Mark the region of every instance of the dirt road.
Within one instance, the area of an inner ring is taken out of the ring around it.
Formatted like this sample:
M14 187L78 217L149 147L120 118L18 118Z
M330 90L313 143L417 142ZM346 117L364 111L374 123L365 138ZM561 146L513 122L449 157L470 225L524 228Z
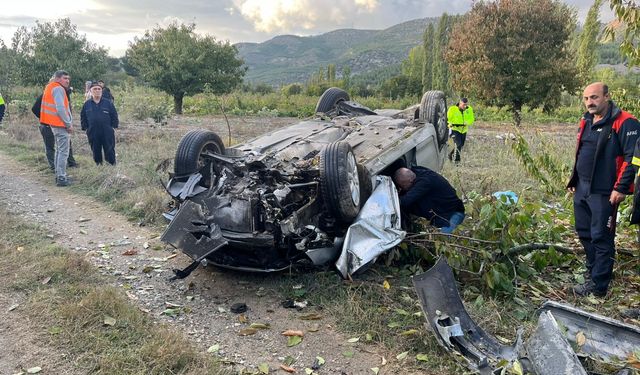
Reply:
M127 294L131 301L158 321L170 324L187 336L204 351L217 343L220 347L218 355L235 364L236 368L247 367L255 369L258 364L266 362L275 370L287 355L296 359L294 367L304 374L304 367L311 367L317 355L327 360L318 374L372 374L371 367L380 367L382 357L374 353L375 348L347 342L348 338L336 331L334 323L328 315L317 321L299 320L300 315L317 311L312 306L299 311L282 307L280 293L264 288L260 280L276 276L271 275L259 276L227 272L209 268L199 269L186 279L168 283L173 268L184 268L191 260L182 254L174 254L159 242L159 233L131 222L91 199L72 194L68 189L53 186L53 176L36 175L26 170L12 159L0 152L0 204L32 223L36 223L45 228L51 241L87 256L116 287L127 288ZM12 374L17 369L30 367L35 358L59 357L54 350L41 347L29 337L29 323L8 310L10 306L22 303L18 295L0 295L0 349L0 374ZM272 328L258 330L255 335L239 336L239 331L247 327L229 308L236 302L245 302L249 309L245 314L249 323L267 323ZM305 330L303 343L287 348L287 339L280 333L289 329ZM189 312L171 316L162 313L171 304L186 307ZM348 350L356 354L350 359L342 354ZM63 364L54 373L68 373ZM381 368L381 375L392 369ZM136 254L122 255L126 252Z

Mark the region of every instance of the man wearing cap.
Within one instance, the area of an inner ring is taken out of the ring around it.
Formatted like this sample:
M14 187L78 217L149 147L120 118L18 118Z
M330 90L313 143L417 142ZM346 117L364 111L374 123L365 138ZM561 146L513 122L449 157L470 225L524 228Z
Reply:
M90 91L92 98L84 103L81 113L81 122L82 130L85 130L92 150L94 160L97 165L102 164L104 151L104 158L110 165L116 165L115 142L115 136L114 129L118 128L119 122L117 112L112 102L103 97L103 87L97 82L93 82L90 86Z
M40 122L50 127L55 139L55 162L56 186L66 186L70 184L66 174L66 170L69 153L70 136L73 131L71 110L67 94L67 90L70 85L70 74L63 70L59 70L54 73L53 80L47 84L44 90L41 105L40 118Z
M468 99L463 97L460 100L457 105L454 105L449 108L447 114L448 126L450 130L450 136L454 143L454 147L449 155L449 159L457 163L461 161L460 152L461 152L466 140L466 136L469 126L472 125L475 120L474 116L473 109L468 103Z

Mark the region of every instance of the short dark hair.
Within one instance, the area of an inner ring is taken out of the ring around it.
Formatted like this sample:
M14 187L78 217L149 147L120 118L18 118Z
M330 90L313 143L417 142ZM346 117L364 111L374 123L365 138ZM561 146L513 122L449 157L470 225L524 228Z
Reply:
M54 73L54 77L56 78L60 78L64 76L69 76L69 73L67 71L63 70L58 70Z
M460 100L461 102L466 104L467 102L468 104L468 99L466 97L462 97Z
M608 85L604 84L603 87L603 95L607 95L609 92L609 90Z
M103 83L104 85L104 81L102 80L98 80L95 82L99 83Z

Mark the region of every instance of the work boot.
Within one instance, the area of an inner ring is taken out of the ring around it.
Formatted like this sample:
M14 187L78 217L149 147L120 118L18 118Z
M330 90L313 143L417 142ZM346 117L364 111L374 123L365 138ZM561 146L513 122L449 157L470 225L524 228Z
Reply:
M598 297L603 297L606 295L606 291L597 290L595 284L592 280L588 280L583 284L575 285L573 288L574 293L578 296L583 296L581 297L587 296L591 294Z
M65 177L56 177L56 186L64 187L65 186L69 186L71 183L70 179Z

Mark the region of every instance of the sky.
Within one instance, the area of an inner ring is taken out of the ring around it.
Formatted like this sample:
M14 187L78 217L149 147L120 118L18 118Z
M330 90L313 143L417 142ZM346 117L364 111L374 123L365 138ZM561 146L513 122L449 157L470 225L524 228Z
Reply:
M263 42L277 35L287 34L304 35L315 35L340 28L383 29L408 20L427 17L438 17L444 12L451 14L463 14L471 8L472 0L162 0L4 0L0 12L0 39L10 46L12 37L19 26L33 27L36 21L45 22L67 17L89 41L107 48L111 56L123 56L131 41L157 26L165 26L173 22L196 23L196 32L214 36L217 40L233 42ZM594 0L563 0L576 9L579 20L583 20ZM601 11L601 20L612 19L606 2Z

